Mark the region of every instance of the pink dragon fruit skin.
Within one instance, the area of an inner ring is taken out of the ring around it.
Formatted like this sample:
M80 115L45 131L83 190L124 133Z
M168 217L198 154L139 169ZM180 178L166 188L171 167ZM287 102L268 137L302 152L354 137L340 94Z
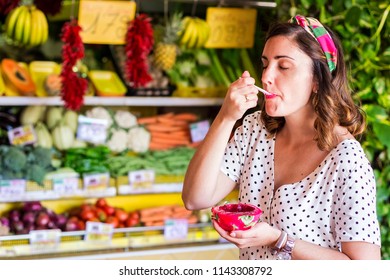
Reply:
M251 204L237 203L231 203L218 206L212 207L211 211L212 213L212 219L216 220L219 225L225 230L229 232L235 230L247 230L259 222L262 211L259 207Z

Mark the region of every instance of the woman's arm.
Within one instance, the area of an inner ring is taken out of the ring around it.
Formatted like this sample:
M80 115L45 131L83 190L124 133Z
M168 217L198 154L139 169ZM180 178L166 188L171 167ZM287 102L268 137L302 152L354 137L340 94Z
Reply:
M236 81L230 86L220 110L212 124L207 134L191 160L185 176L182 194L182 198L186 207L192 210L206 208L216 204L232 191L236 184L233 181L220 171L221 162L223 158L225 149L236 121L241 118L248 109L257 106L257 92L252 86L254 83L254 79L250 77L246 70L240 79Z
M322 247L312 243L298 239L296 239L294 248L292 252L292 259L295 260L373 260L381 260L380 250L380 246L366 242L353 241L342 243L342 252L334 249ZM234 244L239 248L245 248L255 246L266 246L273 247L281 234L281 230L275 228L264 222L259 223L251 229L246 231L234 231L230 233L225 231L213 220L213 224L215 228L222 237Z

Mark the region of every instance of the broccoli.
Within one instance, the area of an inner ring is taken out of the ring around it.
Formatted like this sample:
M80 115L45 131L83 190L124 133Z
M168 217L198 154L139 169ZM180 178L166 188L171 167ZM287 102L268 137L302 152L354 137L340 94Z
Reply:
M3 169L7 169L13 172L19 172L25 168L27 162L27 158L24 152L19 148L14 146L10 146L6 151L3 151L3 159L2 157L3 165Z
M44 179L47 172L44 168L37 164L28 164L25 171L26 173L26 177L25 179L33 181L39 184L39 185L43 185Z
M36 164L46 169L50 167L51 167L52 157L52 153L50 149L38 146L37 146L29 152L28 157L29 162L35 164Z

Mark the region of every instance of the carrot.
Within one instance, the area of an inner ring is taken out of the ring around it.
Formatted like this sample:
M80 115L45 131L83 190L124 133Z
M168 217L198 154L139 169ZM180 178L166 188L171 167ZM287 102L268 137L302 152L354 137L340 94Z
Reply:
M166 144L177 145L188 145L190 143L189 139L171 138L155 137L154 138L152 134L152 141L158 143Z
M176 114L174 118L178 120L183 120L192 122L197 120L198 118L199 117L195 114L187 112L183 112L185 113L180 113Z
M140 221L143 222L159 221L169 218L167 217L171 217L165 213L156 213L155 215L147 216L140 217Z
M162 132L170 132L177 131L183 129L183 127L177 126L172 126L160 124L149 124L145 127L151 132L155 131Z
M142 117L137 119L138 124L152 124L157 123L157 116L151 116L149 117Z
M153 137L170 138L177 138L186 139L190 139L190 135L188 131L183 130L183 131L165 132L152 132L151 135L153 139Z
M198 222L198 217L195 215L191 215L188 219L188 223L190 224L194 224Z
M145 208L139 210L140 216L150 215L161 212L167 211L171 211L171 206L165 205L161 206L157 206L153 207Z

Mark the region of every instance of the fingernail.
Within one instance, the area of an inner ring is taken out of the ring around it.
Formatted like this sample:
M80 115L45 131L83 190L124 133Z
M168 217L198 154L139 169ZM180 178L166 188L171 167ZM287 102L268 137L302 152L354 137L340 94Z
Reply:
M235 232L231 232L230 235L232 237L236 237L236 236Z

